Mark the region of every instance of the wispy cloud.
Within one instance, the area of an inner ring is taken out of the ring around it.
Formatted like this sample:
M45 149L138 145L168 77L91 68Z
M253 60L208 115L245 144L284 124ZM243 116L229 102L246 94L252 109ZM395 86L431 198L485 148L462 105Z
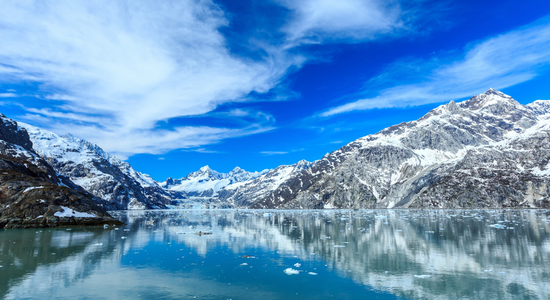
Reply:
M382 34L386 34L399 29L403 27L402 11L398 1L360 0L341 0L337 1L325 0L305 0L301 1L285 0L276 1L292 11L292 19L284 28L291 43L320 43L327 40L360 40L371 39Z
M194 149L184 149L181 151L188 152L206 153L221 153L220 151L210 150L209 150L205 148L196 148Z
M286 151L261 151L260 153L264 155L278 155L287 154L290 152Z
M158 122L176 117L205 114L221 104L242 99L251 92L264 93L276 85L292 65L299 65L302 58L280 52L257 61L231 55L218 28L229 25L223 11L211 1L170 1L159 3L147 1L49 1L4 1L0 13L0 40L7 41L0 49L0 80L27 80L30 76L40 83L46 99L59 100L70 104L56 110L28 109L33 113L49 117L50 121L44 124L52 129L70 130L76 134L100 144L110 151L130 153L155 153L164 149L186 146L190 144L207 143L230 136L237 136L266 130L266 128L251 128L232 129L195 127L174 128L168 131L155 129ZM95 123L82 125L82 121ZM75 114L74 110L87 113Z
M454 57L441 57L427 61L416 60L396 63L390 67L386 73L380 75L378 79L370 83L377 86L398 82L397 78L409 80L410 84L396 85L378 90L378 95L358 100L347 104L332 108L319 114L324 117L359 110L364 110L377 108L404 107L434 103L464 98L485 91L490 87L501 89L521 83L536 77L542 71L550 66L550 18L545 18L522 28L467 46L462 57L458 59ZM423 78L420 81L412 78Z
M12 93L0 93L0 98L7 98L12 97L16 97L19 95Z
M273 120L249 122L238 128L223 128L192 126L159 129L159 122L183 116L199 116L211 112L221 105L234 102L277 101L296 96L292 91L280 91L268 97L254 97L281 88L280 83L288 72L301 67L309 58L290 48L314 41L372 39L378 35L390 34L397 28L402 27L401 10L397 2L347 0L331 1L275 1L289 9L291 17L282 30L286 41L257 41L261 54L253 59L232 54L220 29L230 24L223 10L211 0L181 1L114 1L108 0L88 1L82 0L36 1L5 0L0 13L0 80L5 82L32 81L39 83L40 98L50 101L46 110L40 107L29 108L25 120L61 133L69 131L78 136L99 144L108 151L124 155L139 153L160 153L179 148L197 147L229 138L264 132L273 128ZM232 110L227 117L238 118L247 117L267 119L268 114L253 116L246 110Z

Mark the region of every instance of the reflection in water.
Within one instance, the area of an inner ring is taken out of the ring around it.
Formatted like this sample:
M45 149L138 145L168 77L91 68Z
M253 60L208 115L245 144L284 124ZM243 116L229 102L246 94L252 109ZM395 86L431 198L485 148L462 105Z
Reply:
M115 212L114 216L129 224L120 228L13 230L0 230L0 296L9 299L36 298L118 298L167 299L180 298L229 299L331 298L430 299L550 299L550 238L550 218L547 211L527 210L492 211L470 210L338 210L334 211L167 210L163 211L133 211ZM283 271L288 268L298 269L299 275L288 275ZM194 235L197 231L212 232L212 235Z

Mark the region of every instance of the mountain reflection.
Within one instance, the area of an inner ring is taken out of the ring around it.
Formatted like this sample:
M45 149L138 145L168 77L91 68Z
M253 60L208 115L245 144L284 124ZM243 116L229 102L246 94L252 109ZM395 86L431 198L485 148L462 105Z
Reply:
M550 299L548 263L550 259L550 222L547 211L533 210L484 211L480 210L341 210L335 211L165 210L161 211L120 211L112 214L129 225L116 230L110 228L78 229L6 230L0 233L0 295L6 299L31 298L37 290L43 293L65 287L94 284L100 274L107 279L110 270L123 268L131 265L137 268L152 268L147 260L165 254L153 253L144 254L139 261L126 261L127 254L142 253L153 243L166 245L172 251L191 249L205 259L211 252L226 249L239 258L253 248L268 249L283 257L296 257L303 261L320 261L332 272L374 290L384 291L408 299L474 299L491 298L512 299ZM212 232L212 235L194 235L197 231ZM159 268L163 268L164 260L158 260Z

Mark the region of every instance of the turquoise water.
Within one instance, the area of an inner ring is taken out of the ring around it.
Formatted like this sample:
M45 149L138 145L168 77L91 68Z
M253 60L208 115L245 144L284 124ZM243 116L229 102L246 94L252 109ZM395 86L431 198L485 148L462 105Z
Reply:
M322 299L550 299L550 218L548 211L532 210L489 211L467 210L378 210L284 211L224 210L113 211L114 216L129 225L118 228L95 228L0 230L0 297L7 299ZM198 231L213 233L206 235L195 235Z

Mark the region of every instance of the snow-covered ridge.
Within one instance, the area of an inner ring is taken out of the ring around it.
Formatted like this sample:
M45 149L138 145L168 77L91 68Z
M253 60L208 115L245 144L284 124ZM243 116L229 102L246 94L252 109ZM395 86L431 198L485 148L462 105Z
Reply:
M33 149L51 165L53 166L57 173L67 177L84 189L94 195L106 201L106 205L111 209L127 209L164 208L171 200L169 195L148 175L138 172L129 164L106 152L99 146L82 139L77 138L70 134L61 136L49 131L24 123L20 123L21 127L27 130L33 145Z
M213 170L207 165L194 172L189 173L187 176L180 179L175 179L169 178L160 184L161 187L171 190L189 193L201 193L210 191L210 196L216 195L218 191L233 184L249 181L261 176L270 170L266 170L253 172L249 172L237 167L227 173L223 173Z
M534 180L532 175L543 174L546 169L545 154L536 149L531 139L538 139L540 148L549 141L541 126L550 117L550 101L537 101L528 105L522 105L511 97L493 89L484 93L459 103L452 101L434 109L418 120L392 126L377 133L360 138L314 162L310 168L293 174L273 192L253 204L251 208L314 208L331 207L340 208L407 207L411 205L422 207L503 207L523 205L522 193L532 195L530 184L520 180ZM532 189L540 201L538 205L543 205L550 193L545 187L550 178L538 178ZM519 156L512 152L524 148L526 159L519 164L511 164ZM495 185L504 185L507 181L516 186L519 180L521 187L512 188L503 186L498 192L491 192ZM493 162L502 159L509 161L504 169L496 168ZM470 174L471 185L460 186L466 176L459 174ZM483 176L491 173L493 178L487 181ZM458 182L453 186L446 186L443 182ZM484 167L481 172L475 167ZM531 208L535 205L531 200ZM473 188L479 186L479 191Z

